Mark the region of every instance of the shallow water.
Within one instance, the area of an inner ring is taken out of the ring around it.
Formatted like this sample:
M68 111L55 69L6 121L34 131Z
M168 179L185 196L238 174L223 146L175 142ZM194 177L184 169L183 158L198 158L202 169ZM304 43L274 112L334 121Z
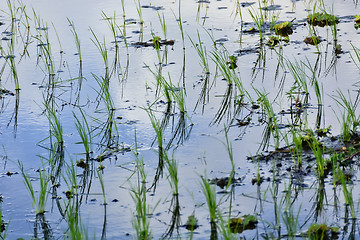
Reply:
M232 196L222 193L220 187L216 188L220 212L227 216L231 204L231 218L253 213L260 219L256 229L243 231L236 236L251 239L264 236L287 239L287 231L283 216L288 212L299 213L297 231L298 239L312 223L317 222L340 227L343 239L359 236L358 223L349 218L341 186L333 188L332 177L326 179L323 188L313 171L300 179L298 185L287 168L293 167L293 160L261 162L247 160L258 152L266 124L258 121L265 118L260 109L250 113L251 101L258 102L258 97L254 89L267 93L280 124L290 124L290 116L279 112L289 108L291 103L286 93L295 85L289 70L278 66L282 55L291 62L309 61L316 70L317 79L323 90L321 127L331 126L331 132L335 137L341 133L341 109L333 98L339 90L355 99L358 86L359 70L350 55L355 56L352 46L359 47L358 31L354 27L353 16L358 13L357 4L352 1L325 1L325 8L341 18L337 26L338 42L342 47L342 54L335 55L333 51L333 38L331 27L315 28L323 40L319 46L320 55L316 47L302 42L309 34L306 18L315 2L293 1L275 1L271 4L280 6L279 10L262 12L278 17L278 21L294 21L294 33L289 37L290 41L272 49L259 41L259 33L241 32L256 27L248 11L258 12L258 3L241 8L244 25L242 29L239 15L234 15L236 1L222 1L198 2L191 0L181 0L181 15L184 31L184 48L178 23L179 1L141 1L144 24L140 24L134 1L125 2L125 28L121 1L38 1L26 1L25 11L29 16L31 42L27 48L29 56L20 57L24 47L22 37L26 37L26 28L22 25L24 18L20 11L16 14L15 48L14 55L21 89L15 96L1 95L0 113L1 173L2 216L7 225L8 238L63 238L68 232L68 225L57 204L64 206L68 202L65 193L68 189L65 164L59 177L61 185L57 190L58 199L51 199L50 193L43 220L36 217L18 164L20 160L38 190L38 169L44 164L46 170L50 172L48 148L53 147L49 138L49 122L44 113L44 99L51 99L63 127L65 151L64 161L69 165L85 157L75 123L73 112L81 118L78 107L84 111L94 134L92 159L89 172L75 166L79 184L87 187L80 205L81 222L90 238L126 239L137 238L131 221L135 219L135 204L129 193L138 182L135 165L135 155L130 151L121 151L122 146L134 148L136 133L139 155L144 161L147 187L151 186L159 168L156 136L145 108L150 105L159 119L165 117L166 98L160 94L153 71L160 65L155 47L135 47L135 42L152 40L152 34L164 38L157 13L165 15L168 40L175 40L174 46L162 46L159 52L162 62L162 75L176 86L185 89L186 117L182 116L174 102L168 124L164 131L164 146L171 139L179 122L184 135L176 135L168 151L169 156L174 156L178 163L180 220L182 225L186 223L187 217L194 213L198 221L199 228L195 230L193 239L208 239L211 235L207 205L201 189L201 175L210 179L228 177L231 169L224 128L228 129L228 137L232 145L236 177L243 180L232 188ZM111 70L115 55L114 38L101 12L115 19L121 30L126 32L128 51L122 37L118 36L120 69L109 79L109 91L114 103L119 145L117 151L99 146L103 132L97 128L106 122L105 105L98 96L99 87L95 79L106 75L102 56L92 40L91 27L101 43L105 41ZM238 56L236 72L248 94L243 107L232 103L238 91L232 93L228 111L215 122L228 87L211 57L215 50L213 40L217 40L216 49L224 47L229 54ZM155 209L149 219L154 240L168 232L172 217L172 200L176 198L169 185L167 168L166 167L155 189L147 192L147 204ZM56 73L54 77L58 82L53 89L47 85L49 75L42 57L38 57L40 47L35 36L48 34ZM207 51L210 71L208 78L209 90L204 102L197 103L207 78L196 50L189 39L198 44L198 33ZM318 103L314 89L309 83L309 106L301 116L305 128L316 129ZM16 93L9 65L5 62L10 41L3 39L1 45L5 51L0 61L5 67L1 78L0 87ZM3 11L0 17L2 37L10 38L5 32L11 31L11 20L6 2L2 1L0 7ZM82 65L82 83L78 80L80 66L75 41L67 19L73 21L81 43ZM102 163L106 167L102 170L107 204L103 200L101 185L95 169L102 165L95 158L110 151ZM359 201L357 161L356 157L351 187L356 207ZM179 226L173 233L173 238L192 238L185 227ZM281 231L276 231L275 201L279 207ZM259 187L251 184L258 171L265 180ZM236 119L246 119L249 113L251 117L250 125L240 126ZM49 30L37 30L33 10L40 19L40 25ZM287 206L286 192L291 192L293 204ZM274 150L274 143L271 137L268 151ZM267 27L264 42L271 32ZM309 164L314 171L315 165L312 160ZM286 127L282 134L289 134ZM239 107L239 112L235 112L234 107ZM161 7L157 12L153 7ZM223 239L219 231L218 238Z

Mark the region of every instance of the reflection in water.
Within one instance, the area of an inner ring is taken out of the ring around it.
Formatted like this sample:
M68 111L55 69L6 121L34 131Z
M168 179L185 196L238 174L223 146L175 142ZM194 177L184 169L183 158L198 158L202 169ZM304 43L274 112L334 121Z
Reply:
M199 96L199 97L195 105L195 109L194 110L201 104L202 108L202 112L204 115L205 106L209 101L209 94L211 87L209 84L209 79L210 73L206 73L205 75L201 76L201 80L200 80L202 84L201 90Z
M41 239L39 238L48 239L55 239L50 225L47 221L44 213L39 213L41 214L36 214L36 217L34 225L34 239ZM40 234L39 232L40 230Z
M258 47L258 51L257 58L255 62L255 66L253 68L252 73L252 77L253 81L256 79L260 71L261 73L262 71L262 76L261 78L263 82L265 78L266 59L267 48L263 42L260 42L260 46Z
M16 138L17 129L18 123L18 113L19 109L20 95L20 90L16 90L15 98L15 102L14 109L13 113L9 121L8 125L8 127L13 120L13 127L14 137ZM3 97L2 98L0 94L0 99L4 98ZM3 104L3 101L2 102Z
M210 228L211 226L210 232L211 230L210 236L210 240L218 240L218 236L217 231L216 222L210 222Z
M165 239L172 238L174 230L176 230L176 236L173 236L177 239L180 236L179 229L181 221L180 214L180 213L179 194L173 194L171 201L171 203L168 211L171 215L171 219L168 227L164 234L163 233L162 239Z
M312 198L312 199L314 202L313 206L306 219L305 222L309 221L313 218L314 222L318 222L319 218L319 217L323 217L324 210L324 206L328 204L328 200L327 199L325 186L324 179L319 179L317 182L318 185L316 189L315 194Z
M186 113L182 112L176 115L178 116L176 126L174 123L176 114L172 116L173 121L172 122L172 134L170 138L166 147L167 150L171 148L173 146L173 142L176 142L175 148L176 147L183 144L190 136L191 131L193 126L193 124L188 125L187 123L188 117Z

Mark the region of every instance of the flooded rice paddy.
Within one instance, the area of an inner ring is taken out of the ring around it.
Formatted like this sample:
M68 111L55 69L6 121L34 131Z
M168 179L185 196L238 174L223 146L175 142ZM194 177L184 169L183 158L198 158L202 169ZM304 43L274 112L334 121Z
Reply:
M352 0L336 1L325 0L301 1L278 0L242 1L149 0L87 1L2 0L0 4L0 160L0 235L2 239L353 239L359 238L359 154L360 132L359 97L360 53L358 3Z

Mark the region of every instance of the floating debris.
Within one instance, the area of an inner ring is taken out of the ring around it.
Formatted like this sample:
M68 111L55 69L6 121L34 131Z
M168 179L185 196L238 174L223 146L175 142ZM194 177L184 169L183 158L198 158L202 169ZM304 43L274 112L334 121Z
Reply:
M154 39L150 39L149 41L143 42L136 42L132 44L133 46L138 47L152 47L156 48L156 46L155 44L159 44L159 48L160 47L164 45L168 45L173 46L175 42L174 40L163 40L159 39L154 43Z
M0 98L2 94L3 95L8 95L13 96L16 95L12 92L6 89L1 89L0 87Z

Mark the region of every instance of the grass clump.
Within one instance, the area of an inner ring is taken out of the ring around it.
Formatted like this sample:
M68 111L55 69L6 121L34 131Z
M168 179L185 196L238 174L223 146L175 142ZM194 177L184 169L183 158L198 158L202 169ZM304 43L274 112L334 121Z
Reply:
M325 224L319 224L315 223L310 226L307 232L308 236L310 240L324 239L338 239L339 229L338 227L330 227Z
M312 36L308 37L307 36L304 40L304 41L306 44L315 45L315 46L319 44L321 41L319 37L315 35Z
M255 229L258 222L256 216L252 215L244 215L243 217L233 218L231 218L228 224L230 229L233 233L241 233L245 230L248 230Z
M39 168L38 174L39 172L39 188L38 195L36 195L36 191L34 189L31 179L29 175L25 173L23 166L23 165L20 161L18 164L21 172L24 179L24 183L31 196L32 200L32 204L35 210L36 214L41 214L45 213L45 208L48 196L49 188L50 190L50 184L49 186L50 179L48 175L46 173L44 168L40 169Z
M185 228L190 231L193 231L199 227L197 218L193 215L190 215L187 220L186 225L185 223Z
M287 21L282 23L276 24L274 28L277 35L286 36L291 35L293 33L292 26L293 26L292 22Z
M339 22L339 18L331 14L330 14L323 12L316 12L308 15L307 20L308 23L314 26L319 26L321 27L333 25L337 24Z

